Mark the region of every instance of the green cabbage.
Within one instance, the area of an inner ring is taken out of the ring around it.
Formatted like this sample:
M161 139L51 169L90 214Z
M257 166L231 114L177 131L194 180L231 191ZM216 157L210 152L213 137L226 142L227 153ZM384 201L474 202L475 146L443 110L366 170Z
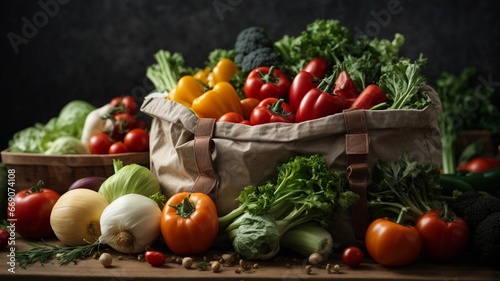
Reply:
M78 100L74 100L64 106L57 117L53 117L45 124L39 122L30 127L24 129L15 133L9 143L9 151L14 152L20 152L43 153L50 148L50 144L60 137L65 136L69 136L77 138L81 137L82 132L87 115L96 108L94 106L84 101Z
M110 203L121 196L132 193L139 194L149 197L161 191L159 183L157 179L148 168L137 164L131 164L124 166L121 160L113 160L115 170L115 174L106 179L100 187L98 193L102 194L107 200Z
M56 128L60 131L65 132L66 135L73 136L80 139L82 133L85 121L88 114L96 108L89 103L85 101L79 100L73 100L64 106L60 112L58 118L56 122Z
M78 138L70 136L62 136L53 141L48 143L48 149L43 153L49 155L73 154L84 154L89 153L87 146L82 143Z

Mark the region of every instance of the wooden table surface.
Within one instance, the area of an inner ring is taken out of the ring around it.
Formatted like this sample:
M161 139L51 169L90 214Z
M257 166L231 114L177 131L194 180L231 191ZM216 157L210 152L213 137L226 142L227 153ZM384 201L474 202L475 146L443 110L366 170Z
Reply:
M50 280L140 280L197 280L201 279L212 280L326 280L337 279L360 280L500 280L500 270L476 265L464 260L459 260L449 264L436 264L421 260L412 265L400 268L389 268L383 267L367 257L362 265L353 269L342 264L339 253L332 255L326 262L341 265L341 273L327 273L324 262L323 267L313 267L312 274L305 274L306 259L298 257L283 256L267 261L258 261L258 267L241 273L234 272L239 266L237 262L230 266L223 266L219 272L215 273L209 270L201 271L195 268L189 270L176 263L168 262L162 267L151 267L148 263L137 260L137 256L129 256L120 254L111 250L110 252L114 258L112 267L104 268L97 260L90 258L80 261L76 264L60 265L56 259L44 264L33 264L24 269L16 265L14 274L9 269L9 251L3 249L0 259L0 280L35 280L39 281ZM31 247L19 238L16 242L16 251L24 250ZM223 252L210 252L205 255L209 260ZM194 263L203 261L203 256L194 257ZM117 259L120 255L123 259Z

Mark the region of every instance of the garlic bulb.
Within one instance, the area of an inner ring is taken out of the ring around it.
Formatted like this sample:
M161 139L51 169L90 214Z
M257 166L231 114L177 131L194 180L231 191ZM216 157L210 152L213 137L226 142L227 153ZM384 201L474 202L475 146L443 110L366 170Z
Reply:
M70 246L86 245L97 241L101 234L99 220L102 212L108 205L107 200L100 194L95 191L88 189L76 189L68 191L61 196L54 206L51 213L50 222L52 228L57 238L63 243Z
M138 253L144 251L146 247L151 245L160 234L160 225L161 211L156 202L145 196L138 194L127 194L118 198L108 205L102 213L100 221L102 234L99 239L100 243L106 244L118 251L124 253Z

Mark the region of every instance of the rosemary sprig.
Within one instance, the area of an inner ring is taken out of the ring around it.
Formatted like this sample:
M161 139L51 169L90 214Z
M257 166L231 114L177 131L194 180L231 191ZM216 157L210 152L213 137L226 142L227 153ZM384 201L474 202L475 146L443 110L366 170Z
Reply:
M59 265L66 265L72 262L76 264L78 260L86 258L93 255L98 249L100 244L97 242L90 244L81 246L65 247L50 243L44 242L39 244L33 243L27 243L33 247L33 248L15 253L19 265L24 269L29 265L38 262L42 264L47 262L55 258L59 259Z

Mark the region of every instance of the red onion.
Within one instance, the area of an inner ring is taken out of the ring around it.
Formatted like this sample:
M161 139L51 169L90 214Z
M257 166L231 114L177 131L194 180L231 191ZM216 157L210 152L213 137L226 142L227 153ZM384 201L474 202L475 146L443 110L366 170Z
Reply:
M90 189L96 191L100 188L101 184L107 179L103 177L89 176L90 177L85 177L77 180L68 188L68 192L70 190L81 188L85 188Z

